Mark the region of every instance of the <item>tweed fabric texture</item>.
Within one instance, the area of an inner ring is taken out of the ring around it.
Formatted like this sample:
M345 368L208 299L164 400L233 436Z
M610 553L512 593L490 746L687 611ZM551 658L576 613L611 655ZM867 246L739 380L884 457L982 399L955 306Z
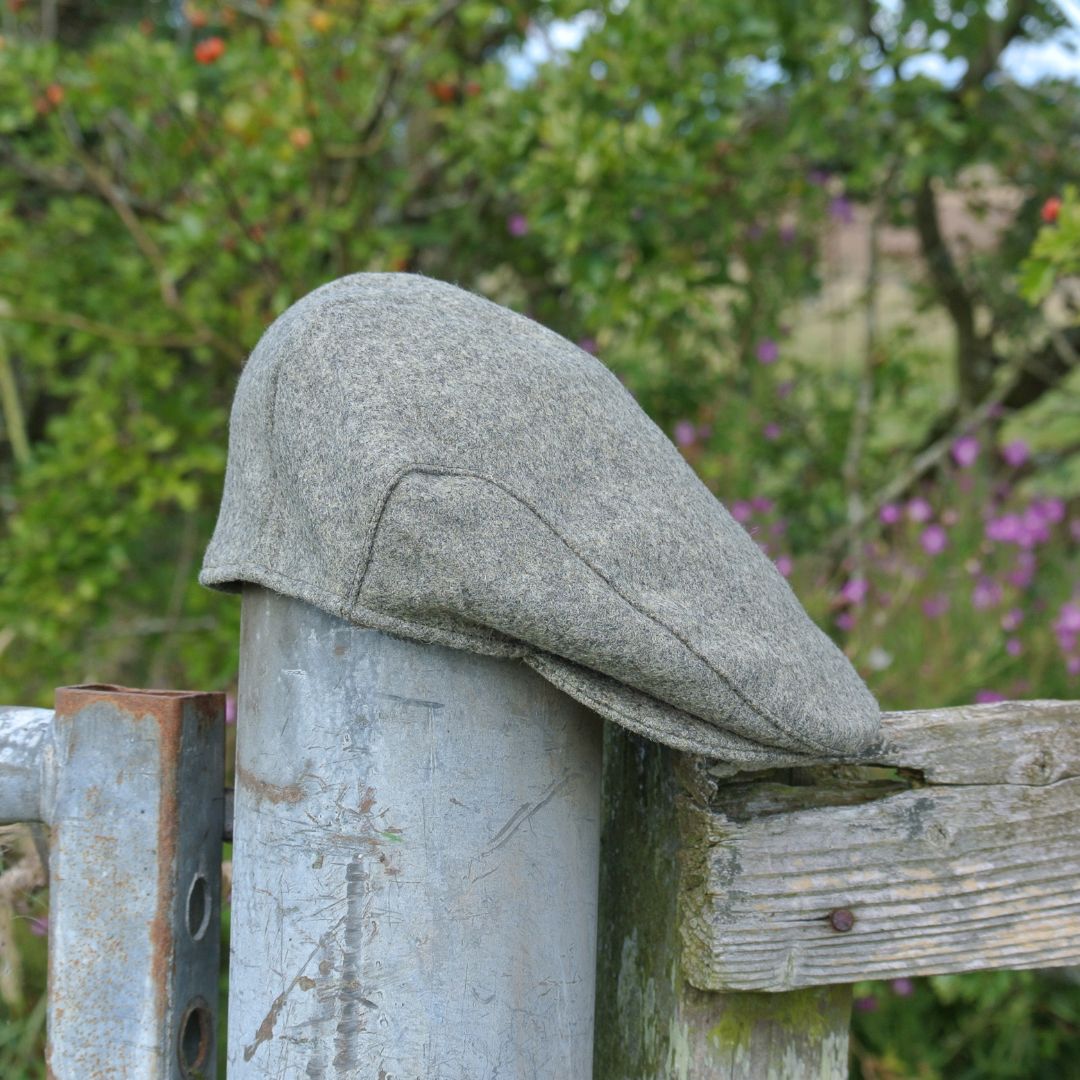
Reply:
M241 376L232 412L227 476L219 520L199 578L204 584L233 591L248 581L306 601L342 619L403 637L521 660L605 717L673 747L758 767L856 753L878 735L879 708L846 658L809 618L782 577L603 363L537 323L449 284L413 274L353 274L315 290L280 316L261 338Z

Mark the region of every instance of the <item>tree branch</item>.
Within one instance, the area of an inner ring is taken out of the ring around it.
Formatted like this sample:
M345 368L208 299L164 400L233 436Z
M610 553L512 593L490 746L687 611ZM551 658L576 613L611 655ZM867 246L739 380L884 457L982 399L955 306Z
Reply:
M1036 398L1030 396L1036 382L1039 388L1036 397L1060 382L1062 377L1080 365L1080 352L1076 349L1080 341L1080 329L1069 333L1052 330L1050 344L1035 354L1044 366L1051 355L1058 358L1058 378L1052 384L1031 373L1031 357L1024 357L1014 365L1008 377L971 412L961 417L943 434L916 456L909 465L878 491L876 496L828 542L826 549L831 555L837 556L870 520L874 519L883 506L904 496L916 482L942 462L958 437L981 426L1001 408L1023 408Z
M926 175L921 182L915 196L914 221L922 255L939 298L952 320L957 336L957 365L961 406L970 407L982 396L992 374L986 342L977 333L975 318L975 301L964 282L949 250L941 228L938 205L932 177Z
M970 64L964 77L952 92L953 98L958 101L962 99L965 93L982 85L985 81L997 68L1001 55L1011 42L1021 35L1023 28L1023 21L1032 11L1031 0L1011 0L997 33L992 30L988 33L983 50Z
M68 133L73 155L95 187L114 210L141 253L154 270L162 300L166 307L174 312L207 341L233 359L243 359L245 353L235 343L223 337L202 321L194 317L186 310L162 252L109 175L82 147L69 128Z
M4 338L0 334L0 401L9 442L15 462L22 467L29 462L31 451L16 381Z
M160 335L130 331L112 325L93 321L75 313L14 309L0 302L0 320L62 327L120 343L150 348L185 349L212 343L210 338L200 334L190 335Z

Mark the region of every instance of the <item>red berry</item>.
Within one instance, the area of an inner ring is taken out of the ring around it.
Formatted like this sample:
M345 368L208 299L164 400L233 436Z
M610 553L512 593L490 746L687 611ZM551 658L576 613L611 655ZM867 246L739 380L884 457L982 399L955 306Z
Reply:
M1054 224L1058 219L1062 204L1062 199L1057 196L1051 196L1045 200L1040 211L1042 220L1048 224Z
M224 40L220 37L214 36L205 39L196 44L193 51L194 57L198 63L206 65L214 63L224 54L226 47Z
M447 81L433 81L428 83L428 90L431 95L439 101L443 103L451 103L456 99L457 93L456 87L451 83Z
M45 97L51 106L57 106L64 100L64 89L60 84L52 83L45 89Z
M292 129L289 133L289 140L293 147L299 150L303 150L310 146L313 140L312 132L307 127L298 127Z

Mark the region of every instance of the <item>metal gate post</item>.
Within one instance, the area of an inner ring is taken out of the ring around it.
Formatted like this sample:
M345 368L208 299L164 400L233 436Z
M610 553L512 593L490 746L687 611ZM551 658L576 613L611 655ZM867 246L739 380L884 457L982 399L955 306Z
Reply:
M301 602L248 585L244 592L238 732L229 1021L229 1077L455 1080L526 1077L536 1080L584 1080L591 1072L600 809L601 720L520 663L396 639L348 624Z
M58 689L55 710L0 709L0 821L41 821L51 826L49 865L48 1075L59 1080L123 1077L144 1080L205 1080L215 1074L215 1021L219 964L220 869L223 823L223 695L89 686Z

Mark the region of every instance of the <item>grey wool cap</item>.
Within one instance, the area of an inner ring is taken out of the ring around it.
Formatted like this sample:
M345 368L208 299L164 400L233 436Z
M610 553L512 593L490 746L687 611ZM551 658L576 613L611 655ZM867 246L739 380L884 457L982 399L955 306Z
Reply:
M564 691L612 721L672 747L755 767L854 754L876 739L879 707L844 655L806 614L784 579L604 364L551 330L463 289L418 275L367 273L344 277L312 292L281 315L263 335L242 373L232 412L227 472L220 516L199 577L204 585L234 591L247 581L305 601L347 621L405 638L523 660Z

